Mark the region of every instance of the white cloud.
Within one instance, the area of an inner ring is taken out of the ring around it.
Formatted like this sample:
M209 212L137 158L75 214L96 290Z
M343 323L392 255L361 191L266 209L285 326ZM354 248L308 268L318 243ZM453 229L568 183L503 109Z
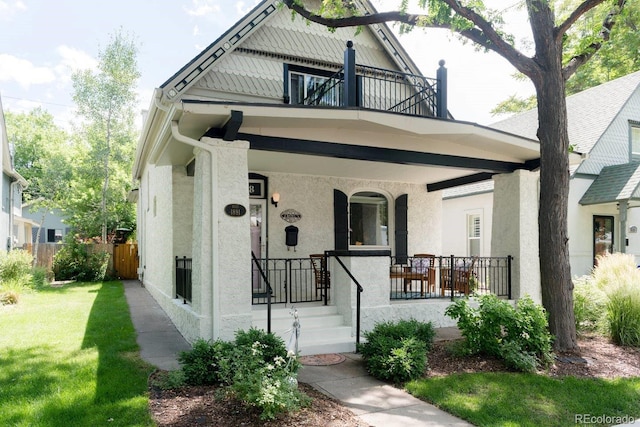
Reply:
M12 18L15 14L19 12L26 11L27 8L24 2L20 0L16 0L10 1L0 0L0 20L4 20L7 21Z
M53 70L48 67L37 66L27 60L6 54L0 54L0 82L7 82L16 81L22 88L27 89L32 85L45 84L53 82L56 76Z
M220 6L213 1L209 0L192 0L192 7L185 7L185 11L191 16L195 16L198 17L220 12Z
M195 25L193 29L193 36L197 36L201 33L200 32L198 25Z
M56 49L61 58L60 66L68 67L72 72L88 69L96 70L98 65L98 60L87 53L78 49L64 45L61 45Z

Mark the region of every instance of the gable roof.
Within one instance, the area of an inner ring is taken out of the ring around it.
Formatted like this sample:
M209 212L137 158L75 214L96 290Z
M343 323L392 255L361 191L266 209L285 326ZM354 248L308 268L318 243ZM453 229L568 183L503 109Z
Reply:
M584 194L579 202L582 205L588 205L610 203L626 200L640 200L640 163L636 162L605 167L602 169L600 174Z
M625 76L582 91L566 98L567 106L568 131L570 144L574 145L577 152L586 153L591 151L600 138L640 84L640 71ZM489 125L493 128L528 137L537 140L538 118L537 109L533 109Z
M169 101L175 101L199 80L205 76L214 66L236 49L269 20L276 16L280 10L277 4L279 0L264 0L237 22L222 35L160 86L163 99ZM401 71L412 74L421 75L420 71L386 24L378 24L370 28L366 27L363 31L370 31L385 49ZM365 14L374 13L375 9L369 0L355 0L355 5ZM311 39L312 49L309 51L317 51L320 46ZM295 19L303 19L301 16Z

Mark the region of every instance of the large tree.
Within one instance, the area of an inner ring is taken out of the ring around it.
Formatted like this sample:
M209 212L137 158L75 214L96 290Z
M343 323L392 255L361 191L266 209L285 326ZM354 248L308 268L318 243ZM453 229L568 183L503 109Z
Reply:
M8 137L14 148L14 167L29 183L23 194L24 201L30 203L33 208L41 211L40 226L37 233L34 246L34 263L37 258L39 237L47 214L51 209L60 209L71 185L70 155L71 145L67 133L55 124L53 116L41 108L37 108L27 113L14 113L9 111L5 112Z
M611 39L598 50L589 61L579 68L566 82L566 95L568 96L634 72L640 70L640 37L638 37L640 18L640 1L630 1L625 7L625 13L618 19L616 24L611 30ZM598 36L592 22L602 22L608 12L606 8L600 7L591 10L567 32L564 43L565 58L568 58L581 51ZM535 95L525 98L516 95L512 95L498 104L491 112L495 115L517 113L535 108L537 104ZM558 7L560 15L567 15L579 4L577 0L568 0ZM517 73L513 78L520 79L527 77Z
M319 10L308 10L300 0L283 0L288 7L310 21L332 28L368 25L386 22L396 22L408 27L441 28L449 29L484 49L492 50L505 58L521 73L531 79L536 91L539 123L538 134L541 149L539 219L540 266L543 304L549 314L549 327L555 338L555 348L559 350L576 349L576 334L573 310L573 287L569 261L567 216L569 185L569 148L565 94L565 82L580 66L588 61L609 39L617 17L623 12L627 0L584 0L564 18L556 20L553 5L547 0L525 0L534 46L533 55L529 56L514 46L512 37L501 30L499 14L486 8L481 0L417 0L424 13L408 13L408 0L402 0L399 9L395 11L359 15L350 2L341 0L323 0ZM593 37L571 56L566 56L565 35L586 13L601 5L608 11L599 23Z
M140 74L137 68L137 47L132 37L121 30L113 35L109 44L99 54L98 71L86 70L75 73L72 77L74 92L73 96L80 119L80 138L75 161L75 181L68 209L72 214L70 219L78 232L84 237L100 236L104 243L117 227L133 227L135 214L132 206L126 202L126 194L131 188L130 172L135 151L136 132L134 125L136 95L134 89Z

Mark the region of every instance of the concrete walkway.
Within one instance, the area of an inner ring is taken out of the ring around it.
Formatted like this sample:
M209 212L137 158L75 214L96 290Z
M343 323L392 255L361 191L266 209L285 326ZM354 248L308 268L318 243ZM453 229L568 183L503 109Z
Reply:
M399 389L377 380L366 373L359 355L346 352L344 362L328 366L303 366L299 372L298 378L300 382L307 383L327 395L334 398L350 409L364 422L371 426L388 427L447 426L471 426L471 424L454 417L430 404L424 402ZM176 358L180 352L191 348L147 290L137 281L124 281L125 295L130 308L132 321L137 333L137 340L142 358L160 369L167 370L180 369ZM437 339L450 339L459 336L456 328L444 328L437 331Z

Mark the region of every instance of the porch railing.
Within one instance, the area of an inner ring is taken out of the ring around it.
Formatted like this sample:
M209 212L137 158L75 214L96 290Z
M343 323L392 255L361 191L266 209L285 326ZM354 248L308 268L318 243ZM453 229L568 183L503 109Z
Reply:
M356 106L370 109L394 112L423 117L435 117L438 110L437 101L438 80L421 76L373 67L357 65L358 74L356 78L357 96ZM325 106L344 106L343 98L345 74L343 68L330 77L304 100L304 105Z
M181 258L176 255L175 271L176 293L176 298L182 298L184 304L191 303L192 295L192 259L185 256Z
M312 302L324 301L324 296L328 297L327 289L322 289L321 284L316 283L316 278L310 258L272 259L261 259L254 261L252 269L252 301L253 305L267 304L267 278L272 288L271 303L278 304ZM259 268L264 272L264 276L260 274Z
M423 257L405 257L399 258L391 257L390 274L390 299L395 300L447 298L453 299L460 296L467 296L471 294L493 294L499 297L511 299L511 267L512 257L457 257L452 255L448 257L436 256L427 258Z

